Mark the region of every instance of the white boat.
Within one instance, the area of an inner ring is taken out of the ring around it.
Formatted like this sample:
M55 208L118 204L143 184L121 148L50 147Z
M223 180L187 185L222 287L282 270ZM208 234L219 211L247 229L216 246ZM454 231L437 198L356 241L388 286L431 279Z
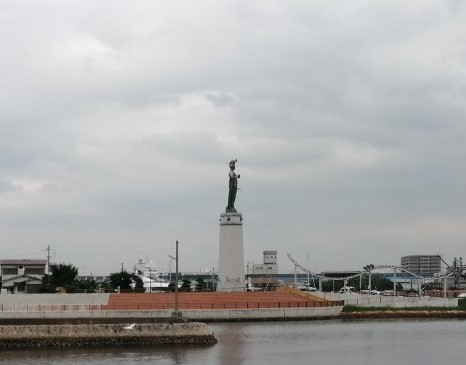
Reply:
M140 258L138 262L134 269L136 275L141 278L146 292L152 292L167 291L170 282L160 277L160 273L154 268L152 261L144 261Z

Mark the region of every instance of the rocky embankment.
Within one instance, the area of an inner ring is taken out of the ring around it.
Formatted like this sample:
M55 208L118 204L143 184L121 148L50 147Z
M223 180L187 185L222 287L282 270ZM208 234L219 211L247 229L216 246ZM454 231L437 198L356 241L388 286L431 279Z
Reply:
M392 311L386 310L388 311L372 311L350 312L344 312L340 313L339 318L346 319L374 319L417 318L430 318L434 319L449 318L453 318L466 319L466 311L456 310L416 310L418 311L410 310L402 310Z
M212 331L203 323L194 323L154 324L114 325L95 324L81 325L35 325L13 326L0 326L0 348L26 348L49 347L86 347L109 346L154 346L168 344L187 344L210 345L215 344L217 341Z

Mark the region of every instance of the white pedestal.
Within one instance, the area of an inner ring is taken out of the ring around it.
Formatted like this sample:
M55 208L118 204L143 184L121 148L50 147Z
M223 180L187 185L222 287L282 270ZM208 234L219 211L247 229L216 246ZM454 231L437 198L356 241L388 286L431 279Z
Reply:
M217 291L241 291L245 289L244 257L243 250L242 214L238 212L236 213L222 213L220 216L220 230L219 257L218 276L219 280L217 284Z

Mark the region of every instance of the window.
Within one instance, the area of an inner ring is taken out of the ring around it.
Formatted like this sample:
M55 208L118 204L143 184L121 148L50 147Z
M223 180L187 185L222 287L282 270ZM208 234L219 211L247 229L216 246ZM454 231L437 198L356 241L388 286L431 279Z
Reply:
M3 271L3 275L18 275L18 268L3 268L2 273Z
M25 275L44 275L44 268L38 268L26 267L25 270Z

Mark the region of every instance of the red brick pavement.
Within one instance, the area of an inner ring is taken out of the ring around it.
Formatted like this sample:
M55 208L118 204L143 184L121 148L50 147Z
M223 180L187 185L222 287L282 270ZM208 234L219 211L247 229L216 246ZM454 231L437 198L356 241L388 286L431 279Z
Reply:
M179 292L179 309L230 309L279 308L302 307L319 307L339 305L335 302L316 300L292 293L284 292L195 292L191 293ZM105 310L127 310L162 309L173 309L175 305L175 293L121 293L121 294L110 294L108 305L101 307Z

